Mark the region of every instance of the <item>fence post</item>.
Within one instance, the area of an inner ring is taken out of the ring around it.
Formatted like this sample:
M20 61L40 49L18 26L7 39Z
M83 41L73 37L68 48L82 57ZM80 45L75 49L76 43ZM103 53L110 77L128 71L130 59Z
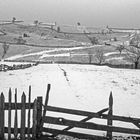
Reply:
M37 100L36 98L34 102L33 113L33 121L32 134L33 139L37 140L36 139L36 135L37 125Z
M21 107L21 129L20 134L21 140L25 140L25 125L26 117L25 119L26 115L26 110L25 109L26 97L24 91L21 98L22 109Z
M29 86L29 91L28 104L28 123L27 134L28 140L30 140L30 118L31 114L30 116L31 112L30 114L31 110L31 86Z
M51 84L48 84L47 86L47 90L45 102L43 113L40 126L41 128L40 132L41 130L42 132L43 125L44 121L43 123L44 119L44 118L46 114L47 108L49 97L49 93L51 88Z
M11 87L9 90L9 101L8 114L8 140L11 140L11 100L12 96Z
M108 117L107 124L108 126L112 126L113 122L112 122L113 108L113 99L112 92L110 93L109 102L109 106ZM110 140L112 140L112 131L108 130L107 133L107 138Z
M42 97L37 97L37 137L40 137L41 133L41 126L42 112Z
M4 117L4 105L5 99L3 93L1 93L0 98L0 139L4 140L4 120L5 122Z
M15 140L17 140L18 132L18 123L17 110L17 89L15 89L15 113L14 126L14 134Z

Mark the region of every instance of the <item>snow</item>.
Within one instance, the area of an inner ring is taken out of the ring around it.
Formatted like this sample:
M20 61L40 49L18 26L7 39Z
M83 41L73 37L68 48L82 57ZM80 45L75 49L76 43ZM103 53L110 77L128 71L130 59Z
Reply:
M108 107L109 94L112 90L114 102L113 107L113 114L131 117L135 117L139 118L140 116L140 70L118 69L113 69L106 66L82 65L58 64L40 64L40 65L29 68L28 69L11 71L4 72L0 72L0 92L3 92L7 101L8 93L8 88L11 87L14 95L14 89L18 87L18 100L20 100L23 90L28 96L28 86L31 85L32 87L32 101L38 96L43 96L43 102L45 99L47 84L50 83L51 85L50 96L49 101L49 105L54 106L62 107L71 109L75 109L84 110L92 112L96 112L104 108ZM115 125L130 127L135 128L135 126L128 124L124 124L120 122L114 122ZM74 118L81 119L81 117L71 117ZM97 119L93 119L100 123L103 121L97 121ZM66 74L64 77L64 70Z
M13 66L14 64L18 65L25 64L34 64L31 62L12 62L0 61L0 65L3 64L4 65Z
M110 53L105 53L104 56L109 56L115 54L113 55L120 54L119 52L108 52ZM126 52L122 52L122 54L126 54Z
M118 52L108 52L110 53L105 53L104 56L108 56L114 54L118 54Z
M60 54L45 54L40 57L40 59L48 57L59 57L70 56L70 53L64 53Z
M117 57L115 58L110 58L106 59L106 61L115 60L123 60L124 57Z
M24 54L20 54L6 58L5 60L14 60L20 58L31 56L38 55L42 56L39 58L43 58L48 57L48 53L50 53L62 51L68 51L77 50L91 48L95 47L93 46L86 46L88 47L83 46L82 47L78 47L66 48L57 48L43 51L32 53Z

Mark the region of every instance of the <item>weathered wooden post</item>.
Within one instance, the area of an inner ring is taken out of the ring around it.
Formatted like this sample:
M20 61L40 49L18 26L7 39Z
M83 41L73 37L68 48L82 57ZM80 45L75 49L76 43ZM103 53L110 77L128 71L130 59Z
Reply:
M48 102L49 98L49 94L51 86L52 85L48 84L47 89L46 97L45 102L43 113L40 126L41 128L40 132L41 131L42 131L43 126L44 118L46 114Z
M9 101L8 114L8 140L11 140L11 100L12 96L11 87L9 90Z
M109 106L108 117L107 124L108 126L112 126L113 122L112 122L113 108L113 99L112 92L110 93L109 102ZM109 130L107 132L107 138L110 140L112 140L112 132L113 131Z
M18 132L18 123L17 110L17 89L15 89L15 113L14 126L14 134L15 140L17 140Z
M42 97L37 97L37 137L40 137L41 133L41 132L40 129L41 131L41 126L42 112Z
M26 97L24 91L21 98L21 105L22 103L21 112L21 129L20 134L21 140L25 140L25 128L26 114L25 105L26 101Z
M5 115L4 109L4 105L5 99L3 93L1 93L0 98L0 139L3 140L4 140L4 120L5 122L4 117L5 116L4 113Z
M32 133L32 138L35 140L36 140L36 136L37 124L37 99L34 100L33 114L33 120Z
M30 116L31 112L30 114L31 110L31 86L29 86L29 91L28 104L28 123L27 134L28 140L30 140L30 118L31 114Z

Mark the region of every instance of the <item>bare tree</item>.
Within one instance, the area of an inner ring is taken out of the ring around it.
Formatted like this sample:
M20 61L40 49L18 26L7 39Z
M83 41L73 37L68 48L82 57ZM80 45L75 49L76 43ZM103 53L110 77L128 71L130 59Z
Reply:
M99 42L97 38L96 37L92 37L87 35L85 30L84 29L84 34L90 41L92 45L100 44L99 43Z
M126 47L125 48L126 52L127 50L127 58L134 63L135 67L136 70L138 67L139 62L140 64L140 35L139 34L135 34L133 38L131 38L130 43L130 45Z
M95 58L97 59L98 63L98 64L102 64L105 60L104 54L103 50L99 49L96 50Z
M125 45L123 44L121 44L117 46L116 51L117 49L120 53L120 55L125 48Z
M96 45L99 44L98 39L95 37L91 37L87 35L86 36L90 41L92 45Z
M129 43L131 46L138 47L138 46L140 42L140 34L135 33L131 39L130 39Z
M3 51L2 59L3 59L7 52L9 48L9 43L8 45L5 41L2 45Z
M91 40L92 45L94 45L99 44L98 39L95 37L89 37L90 42Z
M134 62L135 68L136 70L138 67L139 62L140 64L140 47L132 46L127 46L127 48L125 48L127 52L127 57L133 64Z

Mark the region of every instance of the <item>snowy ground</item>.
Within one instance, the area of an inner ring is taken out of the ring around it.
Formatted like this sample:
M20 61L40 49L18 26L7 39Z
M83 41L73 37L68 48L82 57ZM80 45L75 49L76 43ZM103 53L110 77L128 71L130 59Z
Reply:
M6 58L5 60L14 60L18 58L22 58L30 56L35 56L36 55L40 56L40 60L41 59L46 57L53 56L48 53L52 53L56 52L57 53L58 52L59 53L62 51L69 51L78 50L82 50L95 47L96 46L90 46L84 47L86 46L82 47L84 46L80 47L76 47L68 48L57 48L43 51L39 52L32 53L26 54L20 54ZM52 54L55 56L63 56L63 54L65 55L67 53L61 53L62 54L55 54L57 55ZM68 52L66 56L69 56L70 55Z
M43 101L45 100L45 96L47 84L50 83L51 85L50 97L49 101L49 105L53 106L57 106L66 108L75 109L85 110L87 111L96 112L104 108L108 107L108 101L109 95L112 90L113 94L114 100L114 105L113 107L114 111L113 113L117 115L121 115L133 117L140 117L140 70L118 69L113 69L106 66L79 65L57 64L44 64L21 70L10 71L4 72L0 72L0 91L4 92L5 96L8 96L8 88L11 87L14 95L14 89L18 87L18 100L20 100L21 95L24 90L28 96L28 86L31 85L32 87L32 100L38 96L44 96ZM119 122L114 122L114 125L134 128L136 127L132 125ZM106 121L100 121L96 119L91 120L105 125ZM82 117L68 116L68 118L80 120ZM66 76L64 76L64 71L66 72ZM52 127L51 124L47 126Z

